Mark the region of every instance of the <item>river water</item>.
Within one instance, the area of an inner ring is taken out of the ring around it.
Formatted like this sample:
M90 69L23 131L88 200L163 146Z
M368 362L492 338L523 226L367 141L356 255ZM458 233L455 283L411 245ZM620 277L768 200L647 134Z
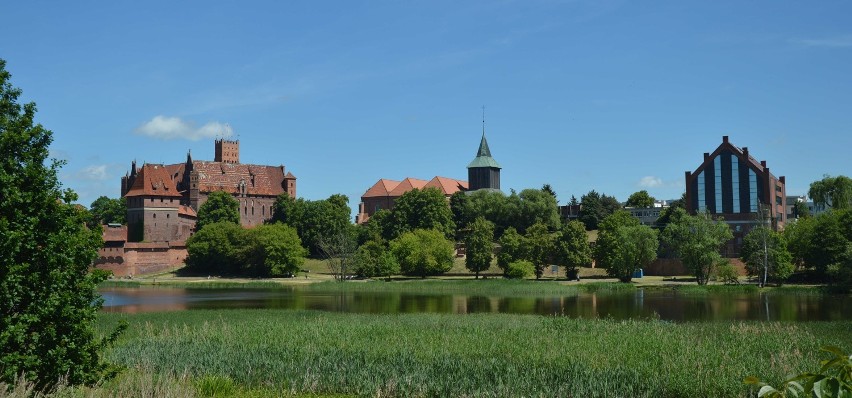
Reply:
M105 288L100 290L104 300L104 311L126 313L215 309L263 308L269 309L313 310L354 313L450 313L455 314L496 313L558 315L583 318L644 319L651 318L676 321L747 320L788 321L831 321L852 319L852 297L789 292L774 292L686 294L667 289L639 289L629 292L597 292L566 296L516 297L452 294L427 294L360 292L314 292L302 289L207 289L148 287L132 288Z

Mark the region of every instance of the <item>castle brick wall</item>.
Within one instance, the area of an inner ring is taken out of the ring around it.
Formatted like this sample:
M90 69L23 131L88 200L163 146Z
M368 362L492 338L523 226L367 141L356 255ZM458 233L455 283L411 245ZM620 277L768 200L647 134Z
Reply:
M158 242L154 243L127 243L122 247L106 247L99 250L99 255L94 264L96 268L111 271L115 277L125 277L135 275L142 275L167 271L183 265L187 255L186 245L182 243L171 245L165 242Z

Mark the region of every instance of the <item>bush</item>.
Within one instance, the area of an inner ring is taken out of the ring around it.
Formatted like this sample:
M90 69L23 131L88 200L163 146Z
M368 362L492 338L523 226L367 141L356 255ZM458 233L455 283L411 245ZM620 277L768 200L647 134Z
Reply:
M396 259L384 244L380 241L370 240L357 249L353 259L353 272L357 275L363 277L387 277L400 272L400 266Z
M739 276L737 271L735 267L727 260L723 260L716 268L716 280L722 282L726 284L739 284Z
M218 222L206 226L187 240L188 257L186 261L188 271L205 274L230 275L273 276L295 274L303 263L306 252L294 228L279 223L259 226L249 230L230 222Z
M534 264L528 261L522 260L509 263L507 267L506 273L506 277L512 279L522 279L530 277L535 272L535 268Z
M390 242L391 250L399 263L402 273L422 277L442 274L450 270L453 264L454 244L444 237L444 233L438 230L428 230L418 229L411 232L405 232L399 237Z

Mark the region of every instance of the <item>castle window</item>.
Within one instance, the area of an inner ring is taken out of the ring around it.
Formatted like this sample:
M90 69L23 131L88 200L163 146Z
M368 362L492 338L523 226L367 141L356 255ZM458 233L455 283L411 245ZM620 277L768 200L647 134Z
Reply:
M166 214L167 218L170 218L170 214L166 213L168 214Z
M157 214L155 212L153 215L153 218L156 218Z

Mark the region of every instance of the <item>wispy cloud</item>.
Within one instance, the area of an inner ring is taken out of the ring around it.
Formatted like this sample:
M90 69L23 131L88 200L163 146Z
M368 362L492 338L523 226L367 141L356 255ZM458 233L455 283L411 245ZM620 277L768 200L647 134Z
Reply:
M216 122L210 122L200 127L196 127L196 124L192 121L185 121L177 117L170 117L159 115L134 130L136 134L164 140L185 139L195 141L206 138L223 137L229 137L233 135L233 130L229 125Z
M640 187L651 188L661 187L665 185L661 178L653 176L646 176L641 178L638 184Z
M797 44L809 47L820 47L835 48L852 47L852 34L848 34L844 35L815 39L792 39L791 42Z

